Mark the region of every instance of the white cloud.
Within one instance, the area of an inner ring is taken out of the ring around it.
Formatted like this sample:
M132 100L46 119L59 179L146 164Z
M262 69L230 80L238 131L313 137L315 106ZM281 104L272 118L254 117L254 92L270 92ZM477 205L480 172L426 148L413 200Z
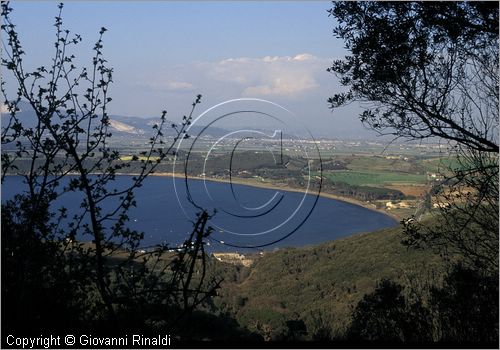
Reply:
M293 59L297 61L301 61L312 60L316 59L316 57L310 54L304 53L305 54L300 54L296 55Z
M9 109L7 105L6 104L2 104L1 106L0 104L0 113L9 113Z
M182 81L171 81L164 79L159 78L155 78L142 85L146 86L155 90L174 92L191 92L195 89L194 85L188 82Z
M194 87L193 84L187 82L171 81L167 83L167 86L169 90L186 91L192 91Z
M0 107L0 113L5 114L10 113L10 109L8 105L6 104L1 104ZM19 106L17 106L18 108L18 112L22 112L22 111Z
M292 95L300 93L305 91L310 90L318 86L318 85L312 77L308 76L294 77L293 76L289 77L275 78L272 82L264 85L251 86L244 89L242 94L245 96L262 95Z
M219 98L250 97L275 97L294 98L319 89L324 85L325 80L331 79L325 71L332 61L327 58L321 58L308 53L299 53L294 55L280 56L245 57L231 57L216 61L206 61L181 64L174 67L166 67L162 70L153 74L144 82L140 85L160 92L181 93L193 93L210 94Z
M296 95L316 88L318 85L316 77L319 72L324 73L326 65L326 61L307 53L291 56L267 56L259 58L254 58L246 57L225 59L218 62L201 64L201 66L207 73L209 78L214 79L218 81L239 84L241 89L241 96L255 96L276 95L287 96Z

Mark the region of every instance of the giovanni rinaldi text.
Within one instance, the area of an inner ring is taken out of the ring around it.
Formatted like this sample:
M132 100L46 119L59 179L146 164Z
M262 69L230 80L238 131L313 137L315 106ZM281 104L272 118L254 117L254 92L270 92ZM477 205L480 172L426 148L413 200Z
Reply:
M134 334L135 335L127 335L120 337L103 337L83 334L83 335L48 336L30 337L19 337L9 334L6 338L6 342L9 347L27 349L37 349L42 348L47 349L55 347L67 346L84 347L125 347L130 346L163 347L171 345L171 339L170 335L147 336Z

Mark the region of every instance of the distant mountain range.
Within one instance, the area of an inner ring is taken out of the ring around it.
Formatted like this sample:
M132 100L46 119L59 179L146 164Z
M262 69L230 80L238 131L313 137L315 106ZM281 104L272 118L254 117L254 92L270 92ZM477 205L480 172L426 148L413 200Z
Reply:
M110 115L110 132L116 137L143 138L149 138L153 132L153 126L160 123L160 118L112 115ZM215 138L219 138L235 130L234 128L226 128L210 127L204 130L205 126L201 125L192 125L189 131L190 135L198 135L203 131L203 135ZM26 102L21 101L18 106L20 110L16 115L22 122L25 127L34 127L38 121L35 113L31 106ZM175 136L176 132L172 127L173 121L166 120L164 131L164 135L169 136ZM9 114L4 106L2 106L1 113L2 126L7 124L9 118ZM274 135L272 131L256 129L257 128L244 128L262 132L269 136ZM283 133L283 138L296 138L294 137ZM259 138L259 134L255 134L255 138Z
M111 132L115 135L119 136L132 135L140 136L141 135L147 136L151 134L153 125L160 123L160 118L147 118L128 116L110 115L110 122ZM202 134L213 137L220 137L225 135L230 132L225 129L214 127L208 127ZM176 133L171 124L177 124L172 121L166 120L164 128L164 134L168 136L174 136ZM197 135L202 132L204 126L193 125L190 129L190 135Z
M160 123L160 118L147 118L130 116L110 115L110 131L114 136L143 138L152 136L153 131L153 126ZM25 102L20 102L18 106L20 110L16 115L25 127L34 127L37 122L37 117L31 106ZM205 130L203 134L212 137L220 137L225 135L231 131L225 129L214 127L210 127ZM169 136L173 136L177 133L171 126L175 122L166 120L164 130L164 135ZM5 107L6 106L2 106L1 113L1 119L2 125L7 125L10 115ZM203 130L204 126L193 125L190 129L190 134L197 135Z

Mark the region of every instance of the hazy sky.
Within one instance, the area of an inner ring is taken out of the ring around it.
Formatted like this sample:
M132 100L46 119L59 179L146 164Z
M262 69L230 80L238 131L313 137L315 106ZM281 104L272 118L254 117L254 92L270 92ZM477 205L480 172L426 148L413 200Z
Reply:
M331 3L322 1L236 2L231 1L215 2L208 1L192 2L171 1L141 2L136 1L82 2L66 2L63 12L64 25L74 33L82 35L83 41L74 52L88 67L91 49L102 26L108 29L104 38L104 55L114 70L114 83L110 92L114 99L108 109L111 114L138 116L158 116L161 110L168 109L170 119L177 119L187 112L195 94L203 94L203 103L199 111L229 99L244 97L254 97L273 101L291 110L304 121L315 136L347 137L373 135L365 130L357 118L358 108L352 107L330 111L326 99L339 88L336 78L326 71L332 60L346 55L342 42L331 34L336 22L326 13ZM57 10L57 2L13 2L12 19L17 25L24 48L27 53L26 62L31 67L48 64L53 48L54 29L53 25ZM13 86L11 80L6 76L7 85Z

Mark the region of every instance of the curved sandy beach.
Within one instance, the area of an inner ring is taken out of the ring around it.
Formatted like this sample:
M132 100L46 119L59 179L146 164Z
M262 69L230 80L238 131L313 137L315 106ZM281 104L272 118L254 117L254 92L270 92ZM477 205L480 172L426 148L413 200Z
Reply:
M376 208L373 204L368 204L365 202L351 198L336 195L324 192L320 192L320 196L326 198L337 200L360 206L364 208L384 214L399 222L402 220L392 213L385 210ZM231 183L259 188L282 190L292 192L296 192L305 193L305 190L291 187L284 184L275 184L267 182L259 182L249 181L239 178L232 178ZM217 179L204 177L188 176L189 179L210 181L214 182L229 183L229 179ZM175 173L162 172L164 173L154 173L150 175L155 176L172 177L179 178L184 178L184 175ZM126 176L131 174L122 174Z

